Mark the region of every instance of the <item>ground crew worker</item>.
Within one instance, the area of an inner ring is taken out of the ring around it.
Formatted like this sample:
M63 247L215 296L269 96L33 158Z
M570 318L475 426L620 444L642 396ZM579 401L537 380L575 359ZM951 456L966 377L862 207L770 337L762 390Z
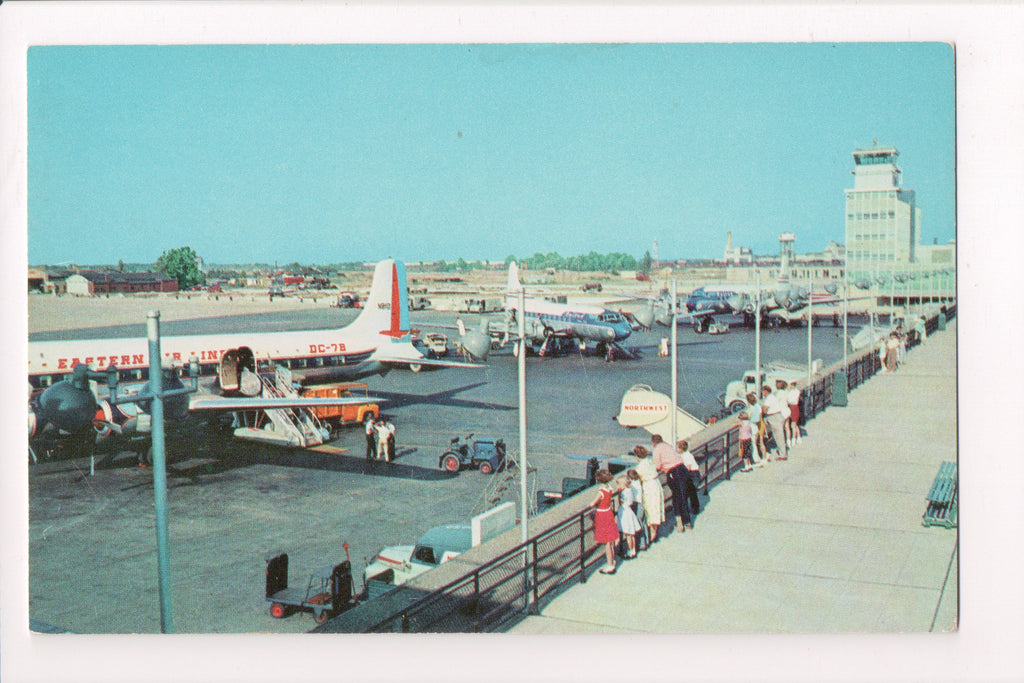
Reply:
M364 420L364 424L366 440L366 461L371 462L377 458L377 435L373 416L368 414Z

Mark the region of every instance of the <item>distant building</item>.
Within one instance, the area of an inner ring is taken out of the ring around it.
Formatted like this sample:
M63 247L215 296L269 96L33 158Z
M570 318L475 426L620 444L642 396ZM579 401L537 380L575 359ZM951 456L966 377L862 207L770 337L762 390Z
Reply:
M794 233L790 232L784 232L779 237L779 255L780 263L784 261L791 263L796 260L795 244L796 238Z
M91 296L99 294L120 293L156 292L174 292L179 290L177 280L160 273L131 273L112 271L98 271L84 270L68 276L66 282L66 290L68 294L80 296Z
M724 259L727 264L753 263L753 256L750 248L746 247L733 247L731 231L727 233L727 242L724 255Z

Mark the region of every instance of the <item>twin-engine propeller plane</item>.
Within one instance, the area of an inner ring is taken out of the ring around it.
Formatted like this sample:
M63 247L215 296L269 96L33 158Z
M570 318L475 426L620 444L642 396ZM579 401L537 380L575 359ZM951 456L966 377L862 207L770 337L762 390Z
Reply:
M327 330L199 336L165 336L160 340L164 366L189 364L202 390L173 399L164 409L168 418L182 418L191 413L231 413L237 437L303 448L323 442L327 434L309 409L381 400L373 397L303 397L298 389L304 386L357 379L404 366L483 367L475 364L429 358L413 344L408 318L405 264L389 259L377 263L367 304L355 320L341 329ZM148 432L149 417L144 404L116 403L96 383L112 372L127 395L145 392L149 373L148 341L143 338L29 342L28 374L30 387L29 438L59 434L104 438L112 434L134 435ZM164 390L182 386L176 367L164 369Z

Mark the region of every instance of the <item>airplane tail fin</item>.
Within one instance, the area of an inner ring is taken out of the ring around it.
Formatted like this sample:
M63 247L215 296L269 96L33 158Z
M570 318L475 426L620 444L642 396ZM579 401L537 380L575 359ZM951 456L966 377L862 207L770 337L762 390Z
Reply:
M518 308L518 299L520 290L523 288L519 280L518 267L515 261L512 261L509 266L507 289L505 293L505 305L506 311L511 311Z
M396 341L410 335L410 328L408 310L408 295L405 264L391 259L385 259L376 265L370 291L363 310L350 326L351 331L366 334L377 334L389 337Z
M522 287L519 279L517 263L514 261L509 264L508 283L508 293L512 294L517 293Z

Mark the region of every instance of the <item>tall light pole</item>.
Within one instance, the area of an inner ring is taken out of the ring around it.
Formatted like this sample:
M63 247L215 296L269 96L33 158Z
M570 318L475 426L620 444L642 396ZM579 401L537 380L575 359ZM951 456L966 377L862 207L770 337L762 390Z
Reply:
M671 322L672 326L671 333L671 340L672 350L671 354L672 374L672 402L671 443L674 449L678 440L677 435L677 417L678 395L677 330L678 317L677 296L677 282L673 272L672 289L672 302L673 312Z
M843 318L843 352L844 382L846 382L847 374L847 348L849 344L848 329L849 284L848 273L848 252L844 250L844 277L843 290L844 294L843 309L844 313Z
M519 434L520 460L520 474L521 540L525 544L528 538L528 517L529 511L527 497L528 493L527 480L527 443L526 380L525 287L520 286L518 293L519 314L518 319L519 348L518 361Z
M755 279L756 283L755 302L755 373L756 383L755 392L759 397L761 388L761 365L760 342L761 300L762 292L761 294L760 275L759 268L755 268Z
M173 616L170 571L168 518L167 511L167 488L164 425L164 416L162 370L162 358L160 348L160 311L152 310L147 315L147 326L149 353L149 390L153 397L150 408L151 422L151 435L153 454L153 477L158 559L158 580L161 620L161 633L173 633Z
M807 369L807 389L810 393L813 378L812 343L813 313L813 287L812 268L808 264L808 304L807 308L808 316L807 325L808 325L807 348L808 352Z

